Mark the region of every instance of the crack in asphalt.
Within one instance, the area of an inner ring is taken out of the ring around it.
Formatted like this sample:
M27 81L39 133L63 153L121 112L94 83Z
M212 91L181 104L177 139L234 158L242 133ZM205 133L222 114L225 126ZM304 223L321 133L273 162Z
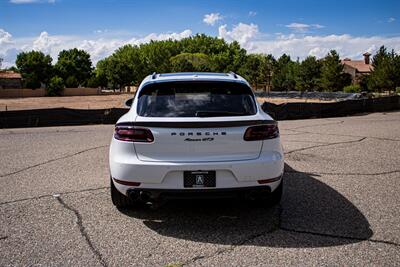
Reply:
M278 217L278 221L277 223L272 225L271 229L263 231L249 235L245 238L223 249L217 249L215 252L208 255L199 255L194 257L188 261L182 264L182 265L186 265L195 263L197 261L205 259L209 259L225 253L231 252L237 248L255 239L270 233L272 233L280 229L281 220L282 208L280 204L277 208L279 212Z
M8 236L2 236L1 235L0 240L4 240L8 238Z
M400 173L400 170L395 170L391 171L382 172L370 173L359 173L353 172L355 173L349 172L344 173L336 172L309 172L291 171L285 171L285 173L294 173L312 175L333 175L352 176L370 176L385 175L389 174Z
M316 127L329 125L342 124L344 123L344 120L340 120L342 121L336 121L329 123L325 123L312 125L298 126L298 127L283 129L286 130L292 130L305 128L312 127Z
M253 234L238 242L229 246L229 247L222 249L217 249L215 252L208 255L199 255L194 257L188 261L184 263L182 263L183 266L186 265L192 264L200 260L206 259L210 259L222 254L229 252L231 252L237 248L252 240L267 234L273 232L277 229L272 229L274 230L265 231L258 233Z
M355 140L347 141L332 143L318 145L302 148L297 149L286 152L283 154L290 154L292 153L306 150L316 148L330 146L344 144L353 143L357 143L361 142L366 139L368 138L366 137L362 137L362 138Z
M44 162L29 166L13 172L1 175L0 174L0 178L2 178L19 173L33 168L47 164L53 162L64 159L72 157L89 151L94 150L101 148L108 147L108 145L104 145L100 146L94 147L79 151L75 153L52 159L48 160Z
M327 142L314 141L304 140L284 140L283 143L307 143L322 144L331 144L333 143Z
M351 137L358 138L363 138L374 139L384 141L388 141L399 142L400 140L400 139L386 138L382 137L366 136L351 135L343 134L322 133L305 131L294 130L290 129L285 129L287 130L299 133L312 134L322 135L333 136Z
M36 200L49 197L53 197L58 194L61 195L65 195L77 193L94 191L106 189L110 188L109 186L105 186L105 187L92 188L79 190L73 191L62 192L62 193L49 194L33 197L20 199L3 202L0 203L0 206L7 204L11 204L25 201Z
M305 234L320 236L327 237L342 239L354 240L361 241L367 241L375 243L380 243L397 246L400 246L400 244L395 242L385 240L366 238L360 238L352 236L347 236L331 234L315 232L309 231L292 229L283 227L280 227L280 230L294 233Z
M272 229L268 231L264 231L250 235L246 238L239 242L228 247L224 249L219 249L213 253L209 255L199 255L194 257L190 260L182 264L183 265L193 264L197 261L205 259L210 259L217 256L222 254L231 252L237 248L255 239L274 232L278 230L299 234L306 234L324 237L327 237L341 239L361 241L368 241L374 243L378 243L400 247L400 244L395 242L385 240L366 238L360 238L352 236L348 236L331 234L316 232L300 230L292 229L281 226L282 218L281 219L283 209L281 205L279 205L278 225Z
M73 212L76 217L76 223L79 229L81 236L84 238L90 249L94 254L99 261L102 266L108 266L102 254L96 249L91 240L83 224L82 216L81 215L78 211L67 204L66 204L60 196L56 197L55 197L60 204L66 209Z
M42 131L34 132L36 131L28 132L18 132L20 131L16 132L11 130L4 130L0 129L0 136L4 136L12 134L13 135L20 135L35 134L39 135L40 134L48 134L57 133L55 134L62 133L76 133L89 132L93 132L97 130L58 130Z

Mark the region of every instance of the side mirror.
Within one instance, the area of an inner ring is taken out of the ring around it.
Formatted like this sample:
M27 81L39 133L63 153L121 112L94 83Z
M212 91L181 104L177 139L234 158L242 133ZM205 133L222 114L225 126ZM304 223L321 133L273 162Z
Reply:
M125 103L125 107L130 108L131 107L133 102L133 98L130 98L126 100Z

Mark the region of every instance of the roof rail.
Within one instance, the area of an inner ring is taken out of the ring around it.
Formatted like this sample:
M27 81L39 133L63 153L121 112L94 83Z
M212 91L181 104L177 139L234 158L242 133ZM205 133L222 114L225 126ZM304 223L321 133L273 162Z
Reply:
M153 80L154 78L155 80L157 73L156 72L153 72L151 76Z
M235 73L232 71L230 71L229 74L231 74L236 80L238 78L236 73Z

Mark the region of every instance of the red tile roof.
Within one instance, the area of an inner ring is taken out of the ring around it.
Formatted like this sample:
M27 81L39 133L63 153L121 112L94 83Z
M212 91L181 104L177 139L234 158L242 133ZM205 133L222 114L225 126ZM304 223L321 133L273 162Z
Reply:
M355 69L359 72L365 72L370 73L373 68L374 67L370 64L365 64L365 61L363 60L350 60L346 59L341 61L342 63L343 64L351 67Z
M17 73L13 71L0 71L0 78L5 79L20 79L22 78L20 73Z

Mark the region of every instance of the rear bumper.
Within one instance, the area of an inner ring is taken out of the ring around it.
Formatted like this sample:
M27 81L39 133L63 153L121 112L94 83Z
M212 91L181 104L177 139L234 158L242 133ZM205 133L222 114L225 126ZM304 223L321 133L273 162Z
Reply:
M246 198L253 198L259 196L264 196L269 193L271 193L271 189L270 186L264 186L243 187L239 188L207 189L163 189L141 188L135 188L127 190L127 196L133 200L144 200L175 199L208 199L231 198L237 197Z
M282 148L276 140L265 141L264 146L270 148L270 150L262 150L258 158L248 160L197 162L170 162L142 161L137 158L133 144L123 144L114 140L111 144L109 161L110 165L110 174L114 179L114 184L117 190L126 195L130 189L158 191L156 190L181 190L195 193L194 188L184 188L183 175L184 171L216 171L216 184L215 188L206 188L198 189L202 192L220 190L235 190L242 191L252 187L269 187L270 191L274 191L279 184L281 180L262 185L256 181L261 180L279 177L282 175L284 167L284 157ZM117 183L116 180L127 182L126 184ZM130 183L139 184L135 186L129 185Z

